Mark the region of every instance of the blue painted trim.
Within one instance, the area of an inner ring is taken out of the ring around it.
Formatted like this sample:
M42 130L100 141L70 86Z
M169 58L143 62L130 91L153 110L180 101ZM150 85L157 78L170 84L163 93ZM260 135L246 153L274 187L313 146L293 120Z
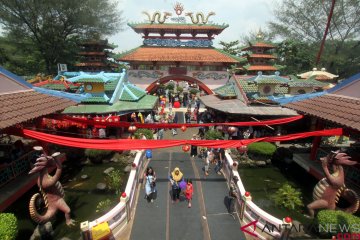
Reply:
M358 81L360 80L360 73L358 73L354 75L345 80L343 80L343 81L332 88L328 90L328 93L333 93L333 92L338 90L353 82Z
M117 102L122 91L121 90L123 89L122 85L123 85L126 80L127 82L127 73L124 69L122 73L120 73L120 78L115 89L111 98L109 102L111 104L113 104Z
M33 89L37 92L53 96L61 98L65 98L76 102L79 103L84 99L85 99L91 96L87 95L88 94L80 94L70 93L59 91L53 90L37 87L33 87Z
M319 92L313 93L303 94L286 97L282 97L278 98L271 96L269 96L269 99L280 104L280 105L284 105L290 103L304 100L309 99L316 97L322 96L328 92L324 91L323 92Z

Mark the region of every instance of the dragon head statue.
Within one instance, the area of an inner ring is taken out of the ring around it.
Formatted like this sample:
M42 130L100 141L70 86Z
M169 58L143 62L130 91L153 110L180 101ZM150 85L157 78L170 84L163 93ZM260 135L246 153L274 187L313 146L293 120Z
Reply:
M325 157L319 159L323 162L324 161L325 161L329 164L334 165L348 165L348 166L352 165L356 165L358 163L355 161L351 161L348 159L352 158L345 153L340 152L340 150L336 151L333 151Z
M43 148L35 145L34 150L39 153L37 154L38 158L37 158L35 163L34 166L29 173L30 174L40 172L45 168L51 167L55 165L55 157L56 157L61 154L58 152L53 153L51 156L46 155L43 151Z

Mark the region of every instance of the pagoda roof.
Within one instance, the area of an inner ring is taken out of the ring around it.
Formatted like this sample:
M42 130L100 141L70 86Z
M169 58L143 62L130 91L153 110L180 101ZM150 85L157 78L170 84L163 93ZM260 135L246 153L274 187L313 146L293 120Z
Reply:
M193 48L179 47L175 48L169 47L145 47L143 46L123 54L118 60L128 62L136 61L143 62L151 61L164 62L214 62L233 63L237 63L243 59L226 53L221 50L213 48Z
M264 48L271 49L277 47L273 45L268 43L262 42L257 42L253 43L249 42L249 46L246 47L241 50L243 51L250 50L256 47L257 48Z
M278 68L274 66L268 65L246 65L244 66L243 66L246 70L251 71L274 71L278 70Z
M318 70L315 68L311 71L310 71L300 74L296 75L299 76L301 78L308 78L312 76L316 76L315 80L331 80L338 77L338 75L335 75L328 72L324 70Z
M258 86L257 86L247 79L251 79L251 77L249 78L250 77L245 78L244 76L238 76L240 77L236 77L236 79L245 93L248 95L246 96L251 96L256 93L258 93ZM280 95L282 95L288 93L288 87L279 84L275 86L275 94Z
M273 59L277 59L277 57L273 55L269 54L248 54L248 57L251 58L260 58Z
M134 111L145 110L153 110L158 100L158 97L150 95L146 95L142 97L142 98L135 102L123 101L118 101L112 105L96 104L82 104L75 106L67 108L62 113L69 114L104 114L117 112L115 113L122 113L126 114Z
M237 97L236 90L235 91L235 86L232 84L228 84L230 83L226 84L213 90L213 92L221 97Z
M220 34L223 30L229 26L228 24L216 25L218 24L203 24L199 25L195 24L167 23L161 24L137 23L129 23L128 26L130 26L137 33L142 33L145 31L147 31L152 33L163 32L165 29L168 33L172 33L179 32L184 34L188 33L189 34L194 33L194 31L198 33L209 33L207 32L212 31L216 34Z
M80 74L74 77L68 79L68 81L75 83L83 83L87 82L100 83L106 83L114 79L114 76L109 75L103 72L97 73L98 74L93 74L82 72L80 72ZM116 74L115 78L120 76L120 74Z
M254 82L258 84L287 84L290 80L287 78L285 78L278 75L280 74L271 75L267 75L259 74L256 76L254 76L247 79L248 82Z
M103 46L108 49L114 49L114 47L110 44L109 44L107 40L90 40L86 41L79 44L83 46L96 45Z

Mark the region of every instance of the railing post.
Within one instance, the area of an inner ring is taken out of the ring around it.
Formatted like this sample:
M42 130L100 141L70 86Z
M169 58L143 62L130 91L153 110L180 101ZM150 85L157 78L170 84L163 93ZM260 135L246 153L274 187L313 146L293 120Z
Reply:
M290 217L286 217L282 219L283 221L281 234L280 239L284 239L285 240L289 239L290 231L291 233L292 219Z
M89 221L85 221L80 224L81 234L83 240L90 240L91 238L90 234Z
M129 222L131 218L131 210L129 202L129 198L125 192L123 192L121 196L120 201L125 203L125 207L126 211L127 222Z

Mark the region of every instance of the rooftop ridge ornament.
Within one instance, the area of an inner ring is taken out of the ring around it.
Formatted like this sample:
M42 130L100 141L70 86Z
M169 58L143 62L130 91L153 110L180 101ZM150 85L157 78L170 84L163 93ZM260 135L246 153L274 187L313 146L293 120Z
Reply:
M215 12L209 12L206 17L206 19L203 13L201 12L196 13L195 15L196 19L194 17L192 12L187 12L189 13L185 13L185 16L189 16L190 17L193 24L207 24L208 20L210 16L215 15Z
M179 16L181 15L184 10L183 4L182 4L178 2L176 2L173 9L174 9L175 13Z
M148 12L144 11L142 13L146 15L151 24L155 23L156 19L159 24L163 24L169 16L172 16L172 14L168 12L164 12L164 13L162 20L161 19L161 13L158 11L154 12L152 15L152 17Z

